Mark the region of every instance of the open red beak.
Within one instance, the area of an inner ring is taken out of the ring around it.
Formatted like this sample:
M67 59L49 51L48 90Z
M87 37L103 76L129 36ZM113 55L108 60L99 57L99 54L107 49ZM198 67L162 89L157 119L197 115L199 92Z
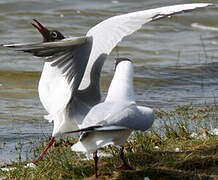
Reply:
M47 29L40 23L35 19L32 20L37 24L31 23L42 35L44 39L44 41L48 40L50 35L50 33L48 29Z

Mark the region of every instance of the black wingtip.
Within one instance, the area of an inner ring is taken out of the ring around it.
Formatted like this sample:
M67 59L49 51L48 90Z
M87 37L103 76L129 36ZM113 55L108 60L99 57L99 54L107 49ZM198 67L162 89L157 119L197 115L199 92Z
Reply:
M95 128L99 128L103 126L100 125L95 125L97 126L92 126L85 128L80 129L73 131L65 132L64 134L76 133L81 132L93 131Z
M0 47L12 48L16 48L16 46L14 45L12 45L0 44Z

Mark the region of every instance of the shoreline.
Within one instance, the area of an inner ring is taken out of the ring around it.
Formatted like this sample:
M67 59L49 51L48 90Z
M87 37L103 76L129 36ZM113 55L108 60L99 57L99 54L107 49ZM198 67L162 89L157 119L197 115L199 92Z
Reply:
M151 179L162 177L161 179L167 179L171 178L176 179L199 179L203 178L210 179L218 179L218 127L218 106L208 106L197 108L189 106L181 106L171 111L155 110L156 119L164 121L161 127L153 127L149 132L135 132L128 140L125 146L125 153L129 163L137 170L129 171L117 171L116 167L120 164L118 148L110 146L101 149L101 152L111 156L99 157L99 171L101 179L127 179L133 177L140 179L147 177ZM94 171L92 158L84 161L85 155L71 152L70 148L77 140L70 137L61 138L57 139L54 145L41 162L34 168L24 168L24 164L29 163L34 160L45 146L50 137L47 137L30 147L31 149L29 152L33 153L33 157L29 157L24 161L11 162L10 164L4 166L4 168L17 167L9 171L0 171L0 178L13 179L33 179L37 178L44 179L50 178L55 179L85 179L83 178L94 179L93 175ZM212 127L204 122L213 122L213 131L209 128ZM172 127L173 120L174 122Z

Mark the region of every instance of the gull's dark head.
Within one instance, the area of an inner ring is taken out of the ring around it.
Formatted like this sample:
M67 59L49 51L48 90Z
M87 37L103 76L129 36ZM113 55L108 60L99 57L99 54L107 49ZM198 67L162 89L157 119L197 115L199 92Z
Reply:
M115 70L117 66L120 62L124 61L128 61L132 62L129 58L123 57L119 57L121 58L115 58Z
M52 42L57 40L61 40L65 38L59 31L55 30L49 30L46 28L40 23L35 19L32 20L37 24L32 23L33 26L40 32L43 37L43 42Z

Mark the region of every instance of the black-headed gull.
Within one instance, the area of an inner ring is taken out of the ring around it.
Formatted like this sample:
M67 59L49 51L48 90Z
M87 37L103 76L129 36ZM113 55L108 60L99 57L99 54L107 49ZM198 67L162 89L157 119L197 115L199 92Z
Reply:
M129 59L125 58L116 59L116 68L115 73L109 88L108 93L104 102L96 105L91 109L85 118L81 126L81 129L75 132L81 131L82 133L78 142L71 147L72 150L78 152L93 153L94 158L95 162L95 174L97 178L97 164L98 160L97 151L100 148L111 144L121 146L121 158L123 162L123 166L118 167L124 169L132 169L128 164L124 157L123 151L125 142L133 130L137 130L144 131L148 129L152 126L154 119L154 114L152 109L147 107L141 106L137 106L135 100L133 84L133 64Z
M6 47L15 48L15 50L27 52L39 57L44 57L45 63L38 87L40 100L49 114L45 118L54 122L54 126L51 140L46 148L40 156L38 160L42 158L43 155L52 144L56 136L68 131L72 131L77 129L92 106L100 102L101 98L100 87L100 73L105 60L112 50L122 38L131 34L141 28L143 24L183 12L187 12L212 5L208 3L194 3L192 4L188 4L176 5L152 9L139 11L122 15L115 16L107 19L90 29L84 37L70 38L65 38L60 32L48 30L37 21L33 26L37 28L43 36L43 43L27 44L22 44L2 45Z

